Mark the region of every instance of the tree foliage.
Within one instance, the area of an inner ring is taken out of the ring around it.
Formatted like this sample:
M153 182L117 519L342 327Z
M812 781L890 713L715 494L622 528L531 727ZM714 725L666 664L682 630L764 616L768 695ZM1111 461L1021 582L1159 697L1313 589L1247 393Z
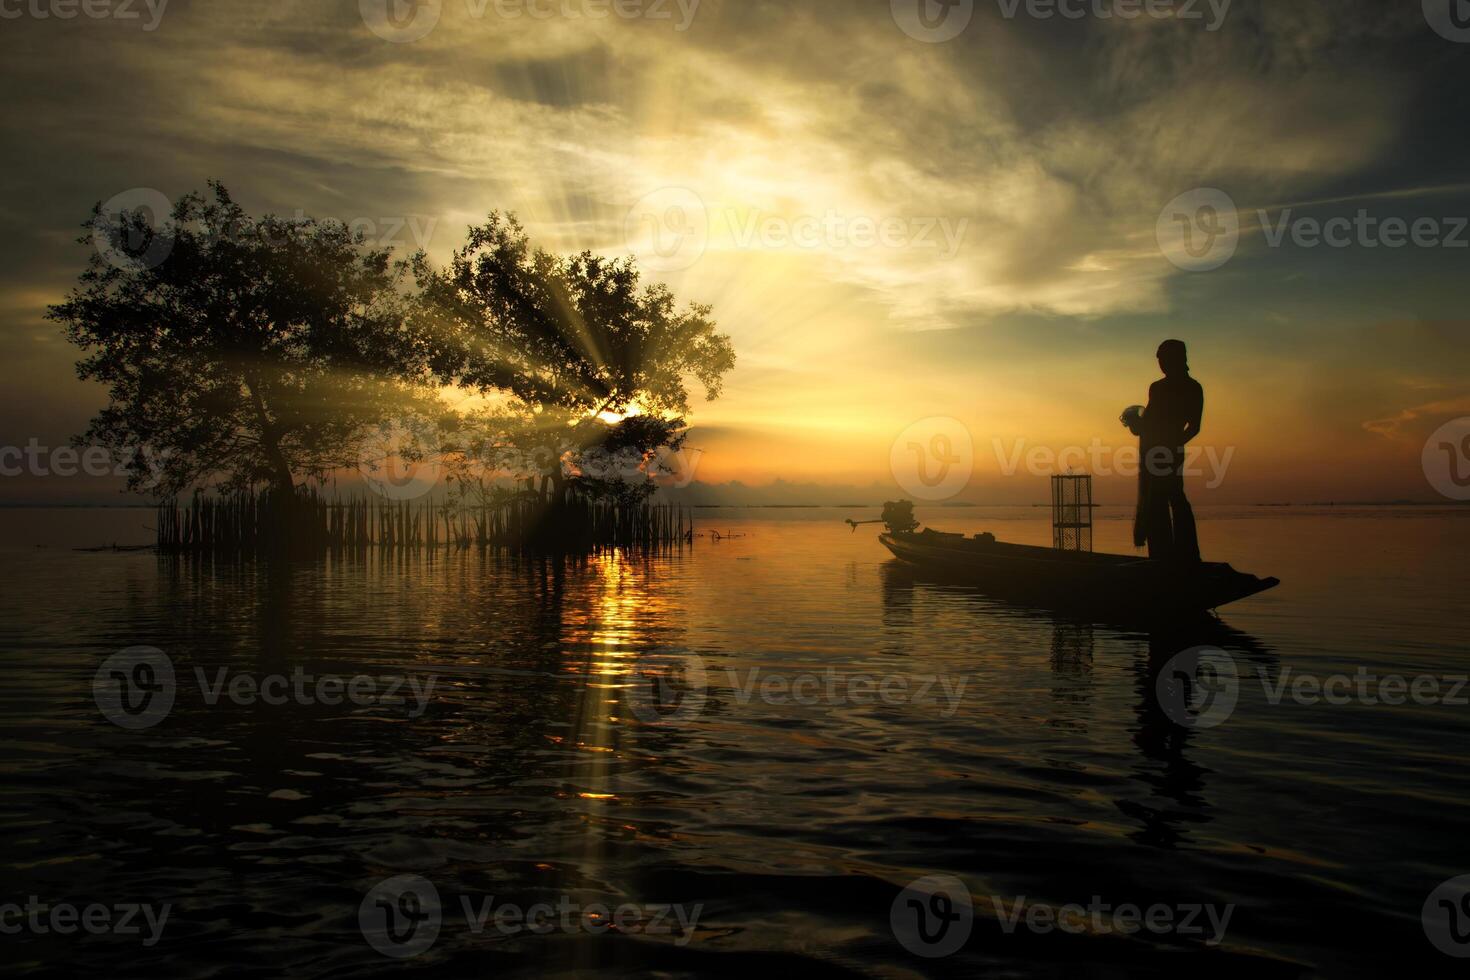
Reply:
M643 283L631 259L610 260L586 252L564 258L533 247L516 219L492 214L440 270L421 253L401 263L336 222L249 216L217 182L208 193L183 197L159 230L137 212L106 216L96 207L84 243L99 235L98 248L68 299L47 312L86 353L76 366L80 377L107 385L109 400L82 440L120 451L147 447L164 462L159 483L146 487L142 471L130 478L129 488L169 495L209 483L233 490L265 486L289 494L299 481L434 453L463 488L493 475L542 476L559 489L570 478L584 491L621 496L647 494L659 451L681 445L693 381L712 399L735 361L730 339L716 330L707 306L678 307L667 286ZM438 394L448 384L485 396L492 408L449 413ZM610 476L590 464L613 457L635 463ZM510 450L535 465L503 465Z
M432 405L414 372L401 279L388 251L366 248L363 238L335 222L248 216L221 184L211 183L211 193L182 197L161 229L151 229L141 214L103 215L99 205L87 227L107 236L66 301L50 308L47 317L64 325L68 338L88 352L77 364L79 377L107 384L110 404L95 417L84 440L118 450L149 445L168 459L157 492L167 495L209 482L236 489L264 484L288 492L298 479L353 465L364 434L396 416ZM142 253L148 260L116 259Z
M535 431L524 436L533 441L564 443L573 455L610 442L622 448L635 443L644 453L675 443L690 407L689 381L698 382L708 400L716 397L736 358L729 337L718 332L709 307L693 303L681 309L665 284L643 284L632 259L609 259L586 252L562 257L534 247L515 218L491 213L484 224L470 229L466 245L455 252L447 268L437 269L421 258L415 266L422 299L415 333L425 365L441 381L484 392L506 392L535 413ZM629 417L611 425L603 417L608 415Z

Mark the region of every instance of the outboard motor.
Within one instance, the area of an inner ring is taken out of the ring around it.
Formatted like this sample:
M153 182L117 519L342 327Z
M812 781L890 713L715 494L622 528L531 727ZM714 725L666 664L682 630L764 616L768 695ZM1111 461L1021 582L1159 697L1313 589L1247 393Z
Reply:
M882 513L882 521L891 533L910 533L918 529L919 523L914 516L914 505L911 501L902 500L885 503Z

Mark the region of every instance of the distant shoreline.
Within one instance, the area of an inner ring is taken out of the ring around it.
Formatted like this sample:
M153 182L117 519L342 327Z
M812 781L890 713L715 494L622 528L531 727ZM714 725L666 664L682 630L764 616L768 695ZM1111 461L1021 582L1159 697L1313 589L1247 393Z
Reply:
M1470 505L1470 501L1441 500L1437 501L1389 500L1385 501L1329 501L1237 503L1195 503L1196 507L1288 508L1297 507L1330 508L1357 507L1457 507ZM734 509L743 510L802 510L835 509L855 510L881 508L883 502L849 503L832 504L697 503L684 505L694 510ZM0 502L0 510L64 509L69 510L154 510L158 505L147 503L82 503L28 502L10 503ZM1028 509L1049 508L1049 503L995 503L947 502L943 503L918 504L922 508L961 509ZM1096 508L1133 507L1133 501L1096 504Z

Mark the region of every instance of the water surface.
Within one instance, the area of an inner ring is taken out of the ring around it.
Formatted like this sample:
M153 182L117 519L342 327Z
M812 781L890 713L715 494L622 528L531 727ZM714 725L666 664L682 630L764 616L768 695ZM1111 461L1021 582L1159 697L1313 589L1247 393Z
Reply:
M125 975L370 975L402 968L363 940L358 907L376 882L406 873L432 880L447 910L437 941L409 964L458 973L751 974L1176 976L1180 970L1335 976L1456 965L1430 947L1419 916L1433 888L1470 868L1466 706L1272 703L1256 677L1466 673L1467 510L1419 508L1201 508L1206 556L1284 580L1281 588L1224 610L1221 625L1154 635L1000 605L964 588L922 580L890 560L870 528L851 534L838 511L699 511L699 527L735 535L648 559L612 553L577 563L445 551L281 566L164 559L145 553L76 553L73 546L147 541L148 511L0 511L4 756L5 900L172 903L171 919L155 946L117 936L6 936L11 969ZM1110 903L1234 905L1225 940L1007 931L994 906L1087 904L1096 895ZM466 928L459 901L701 905L691 937L626 930L509 936ZM360 675L434 683L423 704L210 704L196 679ZM889 908L909 882L932 873L960 877L976 903L974 930L964 950L942 959L918 958L893 939ZM1227 650L1244 676L1235 710L1219 727L1186 729L1169 719L1154 692L1160 663L1198 642ZM107 657L142 644L164 651L178 676L175 705L157 726L130 732L102 717L92 678ZM921 516L940 528L1046 543L1042 510L936 510ZM675 667L693 699L655 704L647 675ZM1097 548L1127 552L1127 515L1105 510ZM809 676L823 693L793 699L782 685ZM868 697L857 676L889 681L889 698Z

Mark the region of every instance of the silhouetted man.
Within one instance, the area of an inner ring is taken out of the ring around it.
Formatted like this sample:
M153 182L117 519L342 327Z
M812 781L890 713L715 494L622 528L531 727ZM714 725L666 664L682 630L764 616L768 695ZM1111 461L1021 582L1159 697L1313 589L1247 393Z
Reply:
M1186 446L1200 431L1204 397L1202 387L1189 374L1185 344L1178 340L1167 340L1158 348L1157 357L1165 377L1151 385L1148 404L1141 420L1129 427L1140 436L1140 496L1135 528L1135 543L1147 543L1150 557L1182 563L1198 563L1200 558L1194 515L1184 493L1183 476Z

